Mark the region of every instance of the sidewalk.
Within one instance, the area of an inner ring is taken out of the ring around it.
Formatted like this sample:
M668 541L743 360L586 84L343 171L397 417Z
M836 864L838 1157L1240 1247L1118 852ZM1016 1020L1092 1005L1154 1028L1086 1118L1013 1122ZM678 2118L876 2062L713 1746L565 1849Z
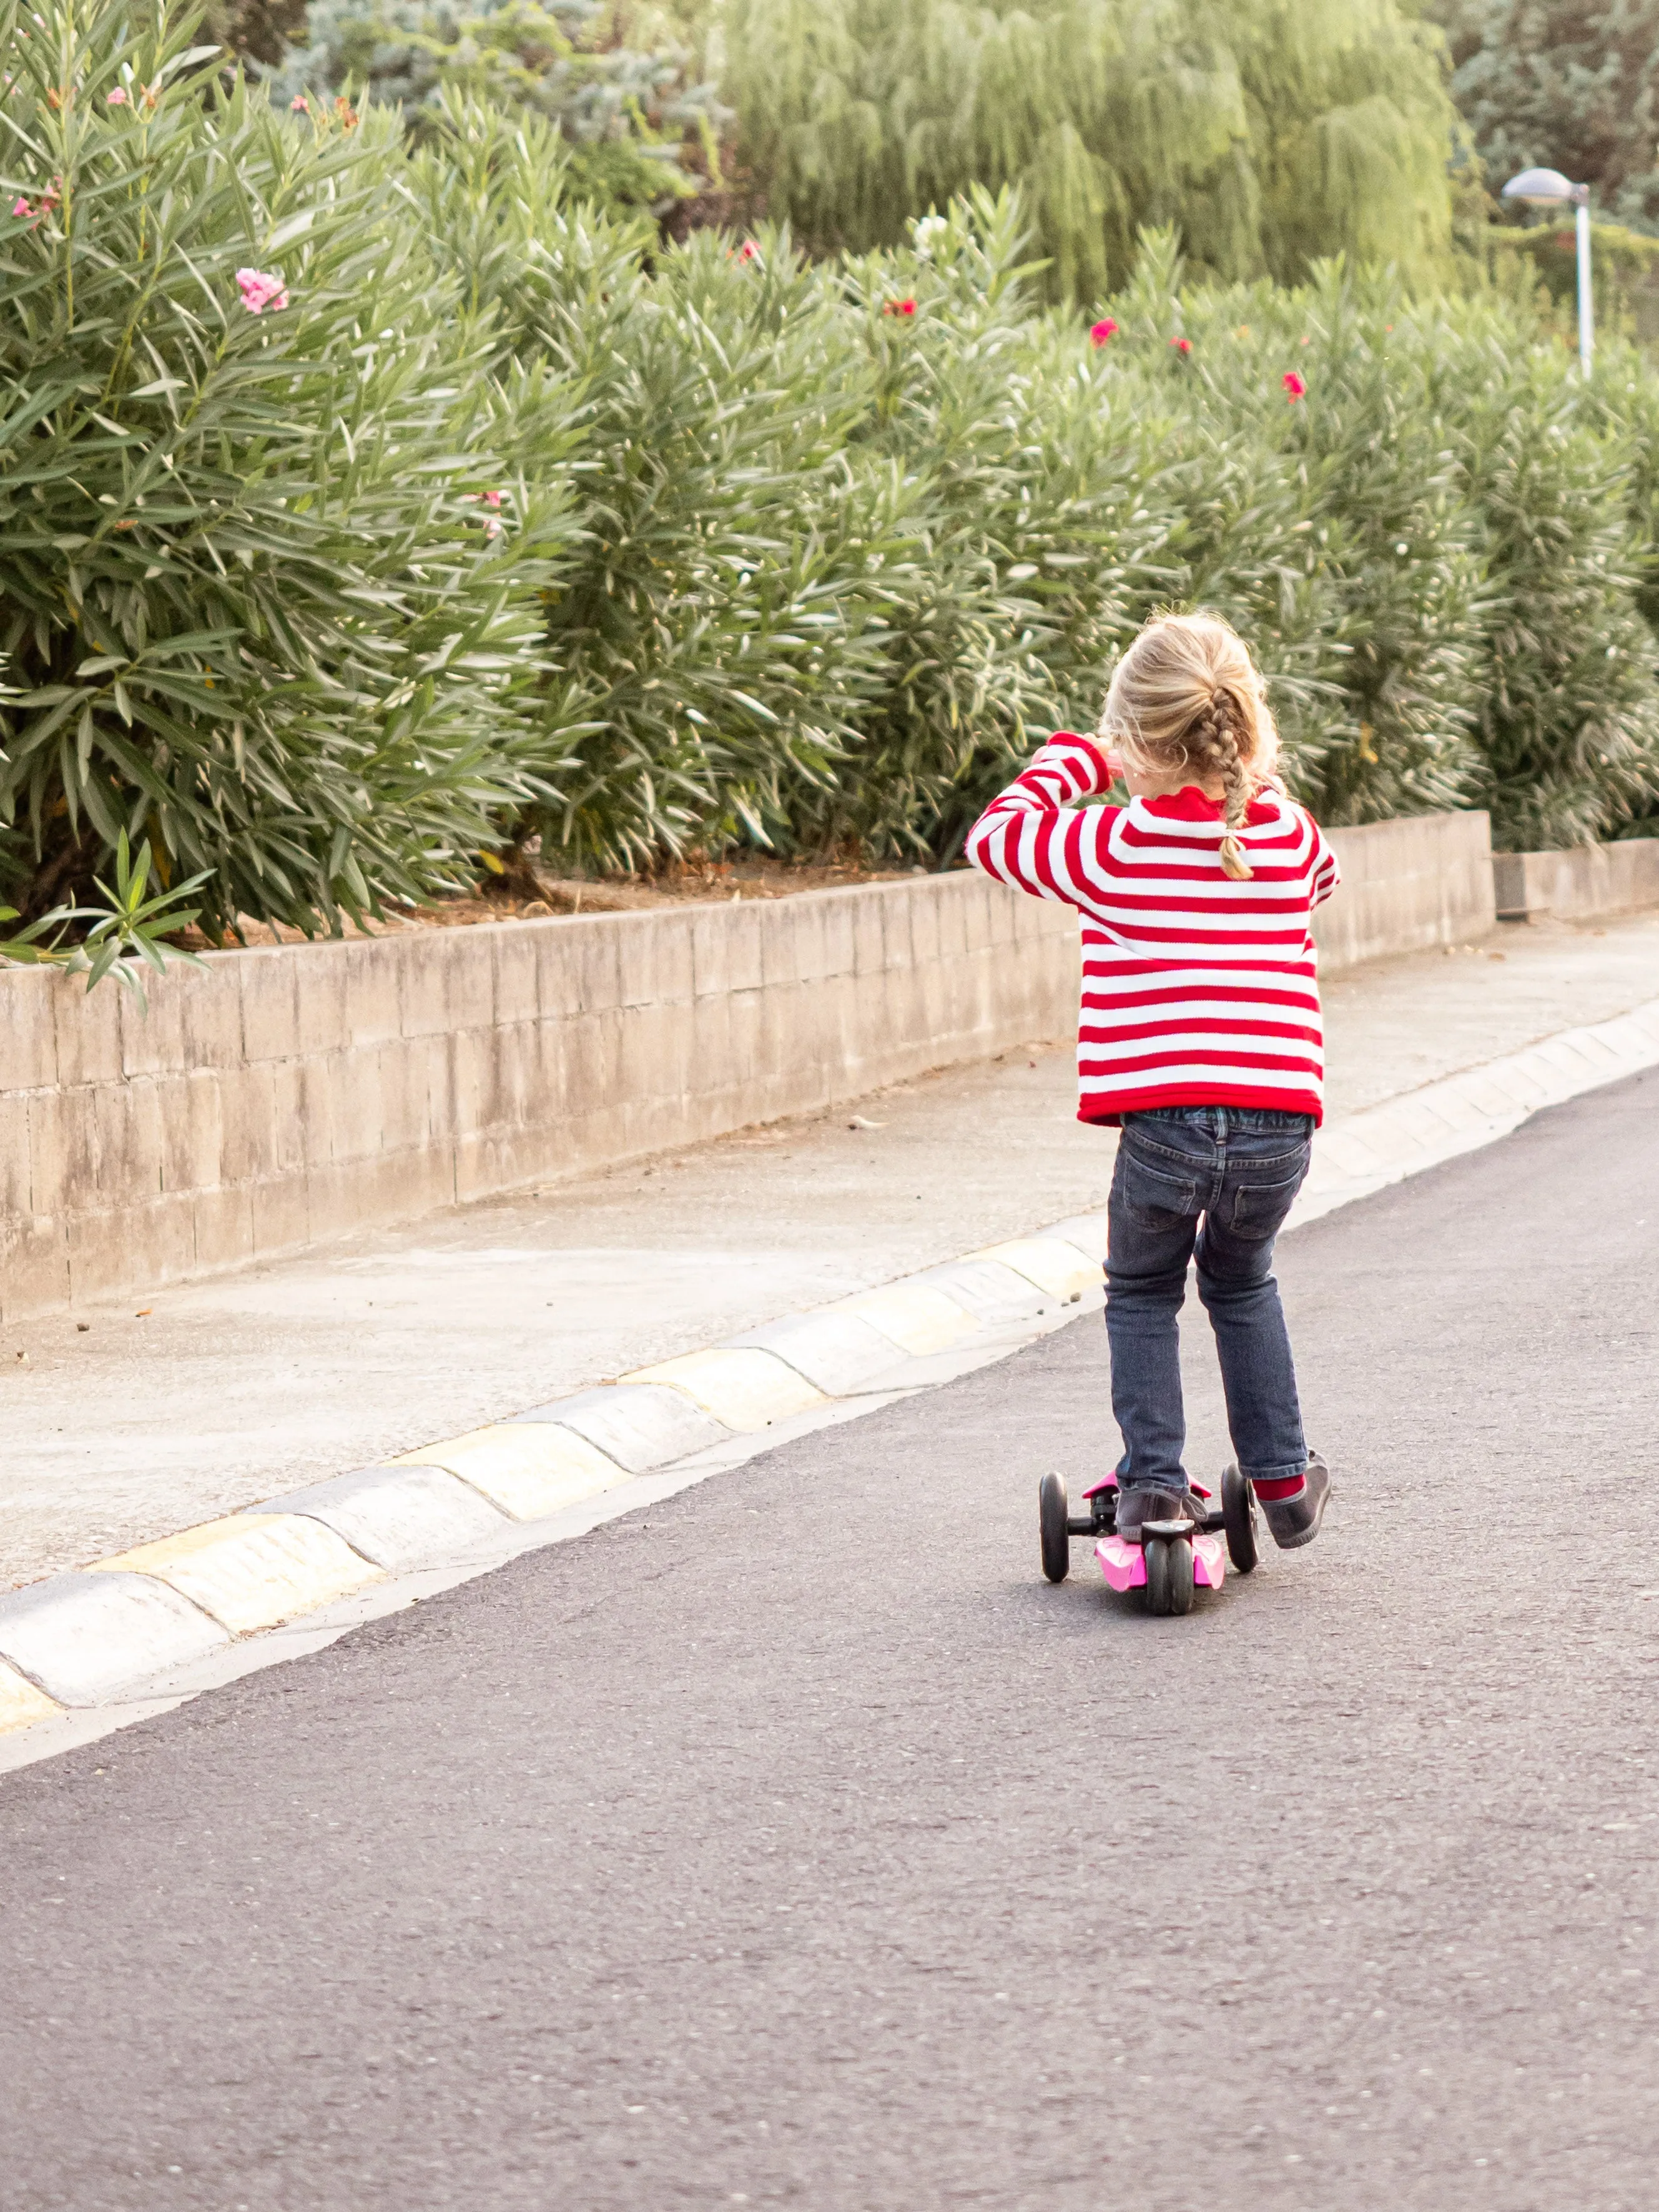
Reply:
M848 1111L750 1132L679 1154L342 1243L299 1260L18 1327L0 1348L0 1588L132 1546L602 1380L1103 1204L1111 1171L1111 1139L1075 1123L1070 1041L895 1087ZM1571 1026L1606 1020L1652 997L1659 969L1659 916L1592 929L1545 926L1503 930L1479 947L1389 961L1336 976L1327 987L1333 1123Z

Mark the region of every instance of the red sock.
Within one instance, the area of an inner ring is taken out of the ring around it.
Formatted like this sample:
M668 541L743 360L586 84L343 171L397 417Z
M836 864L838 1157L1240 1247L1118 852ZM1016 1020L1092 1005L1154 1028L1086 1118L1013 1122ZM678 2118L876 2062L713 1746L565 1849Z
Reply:
M1259 1500L1265 1502L1279 1502L1299 1494L1306 1486L1306 1474L1299 1474L1291 1477L1280 1479L1252 1479L1254 1490Z

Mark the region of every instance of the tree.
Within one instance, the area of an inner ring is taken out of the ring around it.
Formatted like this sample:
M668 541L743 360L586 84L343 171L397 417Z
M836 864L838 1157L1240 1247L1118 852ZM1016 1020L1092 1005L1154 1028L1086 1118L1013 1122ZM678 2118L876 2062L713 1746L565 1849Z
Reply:
M1527 166L1550 166L1594 185L1602 210L1638 227L1659 228L1659 163L1656 163L1656 138L1659 137L1659 0L1431 0L1425 12L1445 28L1453 64L1452 94L1474 134L1475 148L1494 186Z
M1412 283L1431 282L1449 255L1450 208L1446 170L1457 120L1444 88L1438 34L1389 0L731 0L723 89L738 112L742 143L775 216L786 216L816 245L866 248L900 241L906 221L973 186L1019 185L1060 295L1095 298L1127 276L1141 226L1173 224L1195 272L1231 280L1265 275L1297 282L1315 259L1338 252L1396 265Z
M711 86L701 81L696 46L664 20L619 21L586 0L314 0L307 20L306 45L290 49L272 81L277 98L343 95L401 105L418 131L430 126L447 92L485 98L504 107L526 107L556 125L565 143L564 165L573 191L605 204L665 208L699 189L683 157L688 133L701 143L714 168L715 125L722 117ZM644 49L623 42L629 28L639 28L656 41Z

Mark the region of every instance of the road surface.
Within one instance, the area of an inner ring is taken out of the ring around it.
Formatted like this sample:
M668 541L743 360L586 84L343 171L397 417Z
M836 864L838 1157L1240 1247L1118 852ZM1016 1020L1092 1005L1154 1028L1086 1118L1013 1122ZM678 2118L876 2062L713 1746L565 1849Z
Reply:
M1659 1077L1642 1077L1540 1117L1512 1138L1294 1233L1280 1251L1312 1435L1338 1470L1324 1535L1176 1620L1152 1620L1088 1571L1054 1589L1037 1575L1035 1484L1048 1464L1091 1473L1111 1451L1098 1322L1068 1328L1001 1365L817 1437L172 1713L0 1783L0 2197L9 2211L649 2212L741 2203L846 2212L975 2206L1048 2212L1361 2211L1639 2212L1659 2171L1656 1346ZM1225 1453L1208 1359L1194 1361L1194 1465L1215 1468Z

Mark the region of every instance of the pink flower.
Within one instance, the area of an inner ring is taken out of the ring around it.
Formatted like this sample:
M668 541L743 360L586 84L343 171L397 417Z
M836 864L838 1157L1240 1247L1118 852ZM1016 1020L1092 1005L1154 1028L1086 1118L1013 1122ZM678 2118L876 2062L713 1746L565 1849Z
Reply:
M752 238L745 240L739 249L736 257L741 264L758 262L761 257L758 244Z
M307 98L302 94L295 96L290 104L290 112L309 114L310 111Z
M1290 401L1294 404L1306 394L1307 387L1302 377L1296 371L1288 371L1282 377L1282 384Z
M1170 343L1172 347L1184 356L1191 352L1191 341L1184 337L1176 337L1171 339Z
M502 504L502 493L498 489L491 489L478 495L482 503L493 509L499 510Z
M262 272L246 268L236 271L236 281L240 290L243 306L252 314L261 314L268 307L279 311L289 305L289 295L284 282L279 274Z
M106 104L115 107L128 105L129 96L125 88L118 86L110 91L106 96Z
M907 319L914 317L917 311L917 303L913 296L899 301L890 301L884 306L883 313L896 315Z
M33 213L31 204L26 198L20 195L13 203L10 212L13 216L18 218L26 218Z
M1119 325L1110 318L1095 322L1090 328L1089 335L1091 344L1098 349L1108 344L1112 337L1118 334Z

